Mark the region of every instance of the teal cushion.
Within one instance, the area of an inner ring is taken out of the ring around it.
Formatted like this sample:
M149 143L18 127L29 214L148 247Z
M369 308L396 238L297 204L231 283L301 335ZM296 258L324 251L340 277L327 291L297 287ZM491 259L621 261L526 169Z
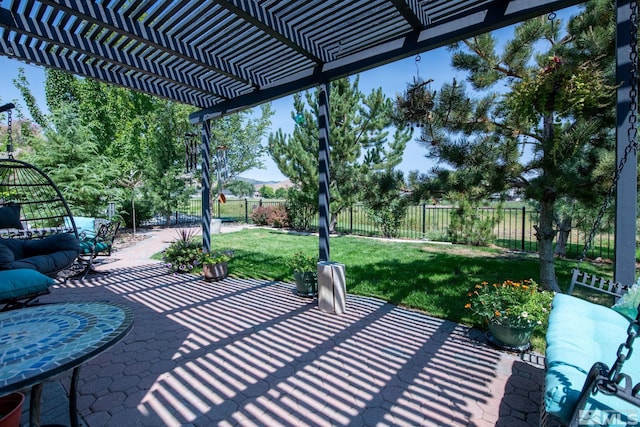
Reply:
M52 279L37 271L28 269L14 269L8 270L0 271L0 300L6 300L24 298L36 294L44 293L56 282Z
M95 218L90 217L86 217L74 216L73 219L75 223L78 233L83 235L81 237L87 238L89 239L95 237ZM70 221L65 218L65 222L70 226Z
M89 254L103 252L109 250L109 245L104 242L95 242L92 240L85 240L80 242L80 254Z
M75 236L75 234L69 233L61 233L57 234L54 234L41 239L32 239L25 241L23 246L24 256L28 257L40 255L52 254L57 252L70 250L71 251L78 251L78 240Z
M547 331L545 390L544 398L545 410L568 424L579 397L589 371L596 362L603 362L609 367L616 361L616 352L620 344L626 341L629 322L626 318L610 308L592 303L578 298L558 293L554 298ZM589 401L586 410L597 411L614 410L629 414L638 410L620 399L615 399L601 393ZM640 347L624 365L623 372L627 373L636 381L640 380Z
M12 269L11 265L15 258L14 254L7 246L0 244L0 270Z

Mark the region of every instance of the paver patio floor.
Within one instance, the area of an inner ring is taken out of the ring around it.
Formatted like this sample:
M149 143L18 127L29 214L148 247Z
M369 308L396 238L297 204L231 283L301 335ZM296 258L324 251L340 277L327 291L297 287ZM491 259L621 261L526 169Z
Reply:
M316 300L295 296L293 283L229 279L209 284L195 276L171 274L160 262L145 265L113 269L110 275L83 281L71 281L56 286L41 302L85 301L90 300L113 301L129 305L135 311L134 329L118 344L81 367L80 374L78 410L88 426L229 426L233 425L254 426L513 426L538 424L543 376L543 358L533 353L520 355L499 351L487 345L482 332L366 297L347 296L347 313L340 315L323 313L316 307ZM59 379L68 388L68 377ZM48 423L46 410L41 421Z

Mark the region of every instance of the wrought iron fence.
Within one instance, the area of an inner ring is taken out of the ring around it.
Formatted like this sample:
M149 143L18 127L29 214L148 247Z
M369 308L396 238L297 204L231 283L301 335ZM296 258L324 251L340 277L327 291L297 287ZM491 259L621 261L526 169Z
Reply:
M538 248L534 225L538 224L538 210L523 206L502 208L502 216L494 227L495 244L500 247L527 252L536 252ZM430 241L450 241L448 232L452 213L455 208L451 206L431 205L410 206L399 230L399 238ZM212 217L219 218L224 222L238 222L251 223L251 213L259 206L278 206L285 203L281 200L247 199L229 199L225 203L215 202L212 208ZM357 205L340 213L337 218L336 232L343 234L350 234L368 236L381 236L380 229L374 222L363 205ZM200 224L202 207L200 199L191 199L171 215L168 222L166 217L156 216L141 225L149 226ZM590 258L612 258L614 251L613 224L609 221L602 224L587 255ZM569 232L564 255L577 257L581 254L590 230L590 222L587 218L584 223L589 225L586 229L579 227L574 228ZM493 207L484 207L480 209L481 218L498 218L498 210ZM317 229L318 219L314 218L310 223L312 227Z

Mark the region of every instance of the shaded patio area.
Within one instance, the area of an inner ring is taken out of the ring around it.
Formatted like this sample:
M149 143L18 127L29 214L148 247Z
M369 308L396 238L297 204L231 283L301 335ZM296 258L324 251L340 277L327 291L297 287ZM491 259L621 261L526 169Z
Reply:
M516 355L495 350L486 344L483 332L400 308L372 298L348 296L345 315L324 314L317 309L316 300L296 297L292 283L231 279L209 284L194 275L173 275L160 263L113 269L111 275L82 282L72 281L56 286L51 295L41 298L41 302L101 300L128 304L135 312L134 330L118 344L83 366L80 373L78 408L87 426L122 425L177 426L243 425L296 426L352 425L501 426L538 425L543 376L543 358L534 354ZM50 424L45 406L41 421ZM68 375L59 380L68 388Z

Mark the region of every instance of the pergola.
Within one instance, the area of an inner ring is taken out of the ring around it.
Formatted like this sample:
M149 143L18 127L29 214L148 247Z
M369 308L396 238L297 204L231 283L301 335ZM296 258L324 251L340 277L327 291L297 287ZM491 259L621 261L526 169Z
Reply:
M152 0L141 2L122 0L91 1L87 0L2 0L0 8L0 54L43 66L59 69L198 107L200 111L191 115L190 122L202 124L203 170L203 233L207 250L211 216L209 202L209 120L313 87L319 87L321 94L319 118L319 162L320 260L329 261L329 90L330 81L420 53L475 35L581 3L577 0L252 0ZM628 284L635 280L636 160L635 151L619 180L616 204L616 279ZM631 0L616 0L618 11L618 82L618 152L628 145L627 137L630 96L629 59Z

